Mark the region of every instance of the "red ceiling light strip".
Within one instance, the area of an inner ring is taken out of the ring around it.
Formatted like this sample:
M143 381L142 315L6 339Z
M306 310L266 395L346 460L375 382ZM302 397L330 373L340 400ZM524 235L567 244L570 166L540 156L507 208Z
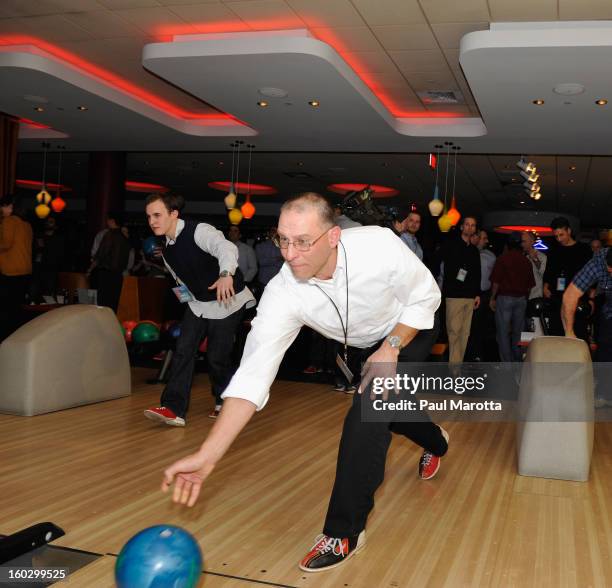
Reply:
M252 195L271 195L275 194L279 191L272 186L242 182L234 182L234 191L239 194L245 194L249 193ZM214 181L207 184L210 188L228 193L233 183L229 181Z
M37 180L30 180L18 179L14 182L16 186L24 189L40 190L43 186L42 182ZM71 192L72 188L68 186L49 182L45 182L45 186L47 190L65 192Z
M216 121L236 125L245 126L243 122L226 113L202 114L187 111L149 92L125 79L78 56L57 46L35 37L19 35L5 35L0 37L0 51L14 51L18 50L42 55L43 57L52 58L72 67L114 88L119 90L144 103L178 119L194 121L200 120L207 124L212 124Z
M133 192L149 192L166 193L170 190L168 187L161 185L150 183L134 181L129 181L129 180L125 182L125 190Z
M17 119L20 124L23 124L29 126L33 128L42 129L47 129L52 128L48 125L47 125L33 121L29 119L21 117Z
M541 236L552 236L553 232L551 228L547 226L514 225L502 225L494 228L495 232L507 234L514 232L520 232L525 231L532 232L536 233Z
M341 183L337 184L332 184L327 187L328 190L332 192L345 195L351 192L356 192L361 191L367 188L371 189L373 192L374 198L388 198L393 197L399 194L398 190L394 188L385 186L361 183Z

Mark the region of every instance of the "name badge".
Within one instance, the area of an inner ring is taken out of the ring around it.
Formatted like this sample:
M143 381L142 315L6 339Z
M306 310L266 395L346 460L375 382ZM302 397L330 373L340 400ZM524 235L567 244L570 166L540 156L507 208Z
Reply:
M456 278L456 279L461 282L464 282L468 272L465 269L461 268L458 272Z
M353 381L354 376L352 372L349 368L344 360L338 352L336 358L336 362L338 366L342 372L349 383Z
M179 301L179 302L184 303L188 302L195 301L195 297L193 295L185 285L181 285L171 289Z
M564 277L560 277L558 278L557 279L557 291L564 291L566 288L566 278Z

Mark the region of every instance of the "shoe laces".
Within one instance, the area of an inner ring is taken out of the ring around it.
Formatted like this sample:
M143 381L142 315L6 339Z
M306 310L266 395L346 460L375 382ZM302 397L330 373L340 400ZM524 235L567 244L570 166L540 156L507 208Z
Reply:
M422 456L421 459L421 464L423 467L427 467L431 462L434 456L431 452L425 451Z
M311 550L316 551L322 555L331 551L336 555L345 555L345 550L342 538L337 538L329 537L325 535L319 535L316 540L315 544Z

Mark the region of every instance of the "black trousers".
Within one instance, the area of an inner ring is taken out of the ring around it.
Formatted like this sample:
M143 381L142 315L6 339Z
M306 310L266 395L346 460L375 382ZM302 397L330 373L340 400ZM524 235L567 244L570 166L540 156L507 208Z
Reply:
M117 272L101 268L98 269L97 276L97 305L110 307L116 313L118 308L123 282L123 277L122 272Z
M169 379L161 397L161 405L170 408L176 415L184 418L188 410L196 356L200 342L204 337L208 337L207 356L212 393L217 405L222 403L221 395L229 383L235 370L232 361L232 350L236 333L244 312L244 307L223 319L209 319L196 317L187 305L181 325L181 333L178 339L170 370Z
M362 395L355 393L352 405L345 419L339 449L335 481L324 526L323 533L332 537L345 537L358 535L365 527L368 516L374 505L374 494L383 481L387 451L391 441L391 433L402 435L437 456L442 456L447 452L448 446L438 426L431 422L425 410L419 415L419 422L363 422L361 418L361 407ZM409 345L400 352L399 362L425 362L439 331L439 319L437 315L433 329L421 331ZM367 351L371 354L378 345Z

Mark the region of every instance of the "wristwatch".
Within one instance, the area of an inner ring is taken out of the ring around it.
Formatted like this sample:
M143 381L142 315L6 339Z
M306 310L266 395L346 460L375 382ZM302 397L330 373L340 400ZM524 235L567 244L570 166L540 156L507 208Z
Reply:
M401 350L402 347L401 342L402 340L400 336L394 335L390 335L386 339L390 346L395 349Z
M224 270L220 272L219 277L232 277L233 275L228 270Z

